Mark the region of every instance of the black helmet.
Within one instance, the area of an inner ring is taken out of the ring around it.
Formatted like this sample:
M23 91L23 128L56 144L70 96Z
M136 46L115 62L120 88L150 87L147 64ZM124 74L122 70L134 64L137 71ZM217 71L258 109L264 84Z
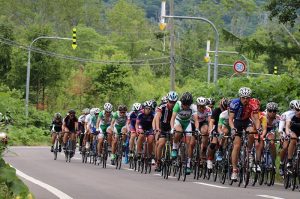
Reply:
M152 103L152 108L154 111L157 106L157 102L153 99L149 101L153 102Z
M226 110L228 106L229 101L228 98L222 98L221 102L220 103L221 108L224 110Z
M207 98L207 102L208 104L206 105L215 105L215 100L212 98Z
M70 114L76 114L76 111L72 109L67 112Z
M55 113L54 118L60 120L62 117L60 113Z
M127 106L125 105L119 105L118 110L119 111L125 111L126 113L127 109Z
M191 105L193 102L193 98L191 93L187 92L183 93L180 99L180 100L183 105Z

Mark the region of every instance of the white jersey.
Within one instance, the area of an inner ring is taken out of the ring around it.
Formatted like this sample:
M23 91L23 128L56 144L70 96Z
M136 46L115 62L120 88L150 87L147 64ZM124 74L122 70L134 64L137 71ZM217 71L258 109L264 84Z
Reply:
M281 115L279 125L279 132L283 132L283 130L285 127L286 121L291 121L291 120L295 114L295 111L294 110L290 110L285 112Z
M91 120L91 115L89 114L87 115L86 115L85 119L85 123L88 124L90 124Z
M212 115L212 111L211 108L207 107L209 106L205 107L205 108L203 112L198 111L197 105L193 104L192 107L194 113L197 113L198 119L199 124L201 122L206 122L204 121L208 122L209 117ZM192 123L194 123L194 119L192 117Z
M79 124L80 123L84 123L85 121L85 119L86 115L85 114L81 115L78 119Z

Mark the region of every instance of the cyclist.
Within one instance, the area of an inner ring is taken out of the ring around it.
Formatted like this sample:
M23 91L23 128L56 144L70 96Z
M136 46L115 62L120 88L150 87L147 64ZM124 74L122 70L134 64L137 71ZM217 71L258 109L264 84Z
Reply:
M52 145L51 147L51 151L52 153L54 149L54 145L53 147L56 138L56 134L59 134L60 139L59 140L59 152L61 152L61 141L62 143L61 139L62 125L62 117L60 113L55 113L54 117L52 121L51 130L51 139L52 137L51 141Z
M91 115L88 125L87 124L89 135L89 139L92 147L91 148L92 155L97 155L93 153L96 152L97 154L97 150L94 148L97 147L94 142L96 141L94 140L96 140L99 133L98 128L97 130L97 125L98 117L100 113L100 109L99 108L95 108L94 110L94 114L92 115Z
M289 140L286 134L286 122L287 118L292 118L295 114L294 106L297 101L298 100L293 100L289 103L289 108L291 109L287 111L282 114L280 118L279 127L278 131L280 134L281 138L281 142L282 148L280 152L280 161L279 172L282 177L284 174L284 161L287 154L288 147L289 143Z
M167 103L164 103L160 105L157 109L156 115L155 118L155 128L158 133L159 133L159 137L157 146L156 151L156 158L157 162L155 170L159 172L161 171L160 165L160 161L162 156L162 150L165 145L166 141L166 133L169 133L171 129L170 123L173 111L174 106L178 99L178 95L175 91L170 91L167 96Z
M145 139L147 136L148 150L149 155L152 155L154 139L154 134L153 130L154 128L153 124L154 114L153 109L153 105L152 101L145 101L143 105L143 111L140 113L139 114L136 121L136 128L138 132L137 149L138 154L138 158L142 157L141 156L142 150L142 146Z
M73 142L73 156L74 154L76 145L76 133L78 129L78 120L76 116L76 112L72 109L68 111L68 115L63 119L63 124L62 128L63 136L63 145L64 143L63 149L66 150L66 144L68 140L68 136Z
M198 117L199 127L201 134L206 136L203 136L202 138L201 149L202 154L200 155L201 157L201 165L203 162L206 158L206 154L208 142L208 123L210 120L212 113L212 112L209 106L206 106L207 102L207 99L203 97L198 97L196 101L196 105L192 105L195 112L196 112ZM191 140L189 145L189 149L190 153L192 153L194 148L195 142L195 137L193 136L192 135ZM195 131L195 122L192 117L191 123L192 121L192 131Z
M209 146L207 150L207 167L208 169L212 169L213 165L212 161L214 157L215 150L218 144L218 137L212 137L212 133L214 132L216 133L220 133L220 136L225 135L223 134L227 135L228 131L228 126L226 126L226 121L225 123L226 120L228 125L228 109L227 111L228 103L228 99L223 97L219 104L219 107L214 109L212 113L212 115L209 121L209 128L208 132L210 133L211 140ZM222 153L223 147L219 147L219 152L217 155L217 160L221 161L222 157ZM218 127L219 119L222 112L223 114L223 120L221 120L220 130L219 132ZM221 143L219 143L219 144L223 144Z
M173 159L177 157L178 144L181 138L181 136L180 132L186 133L186 143L188 146L188 159L186 171L187 174L190 174L191 171L190 164L192 156L192 151L191 151L189 146L192 134L191 132L192 130L191 120L194 119L195 129L196 132L199 133L199 124L198 119L197 112L193 106L192 107L193 99L192 94L188 92L186 92L181 96L180 101L177 101L173 109L173 111L170 126L171 124L171 134L174 134L174 130L176 132L174 136L173 145L171 156Z
M118 107L118 111L113 114L113 118L111 124L110 129L106 130L111 134L113 138L112 143L112 155L111 159L112 165L114 165L114 161L116 157L115 152L116 154L116 148L119 135L120 136L122 136L123 144L124 147L125 143L127 130L126 128L127 114L126 116L127 111L127 107L125 105L121 105Z
M112 112L113 108L112 104L108 103L105 103L104 106L104 110L100 112L96 126L96 127L99 131L98 138L98 143L97 148L98 152L98 156L101 156L102 152L103 143L104 137L107 132L108 129L110 128L113 117L113 116ZM108 134L107 140L109 144L110 145L111 145L112 135L110 134Z
M78 128L80 132L79 139L79 151L81 152L84 136L85 128L85 119L88 114L89 114L90 110L87 108L85 108L85 110L84 108L82 112L84 113L78 118Z
M290 170L292 166L292 159L295 152L297 141L297 139L300 135L300 101L298 101L294 103L295 115L291 118L287 118L286 123L286 130L287 136L290 136L290 142L288 148L288 156L287 169Z
M166 104L168 101L168 95L164 96L161 98L161 104L159 106L163 104Z
M83 146L82 150L85 150L90 147L90 134L89 125L91 118L95 113L95 108L91 108L89 114L86 115L84 125L84 130L85 128L84 135L83 144L84 148Z
M132 109L132 110L128 115L127 124L127 128L128 132L130 132L129 150L130 151L129 154L130 157L133 157L134 150L135 138L137 137L136 126L136 120L142 108L142 105L139 103L134 103Z
M252 123L250 119L252 114L253 121L254 120L255 127L259 133L261 131L259 118L258 111L258 105L254 102L256 101L250 101L251 95L252 92L250 88L244 87L243 87L239 89L239 98L235 99L232 100L230 106L229 123L231 130L232 137L233 136L235 136L234 139L232 154L232 162L233 170L232 174L231 179L235 181L237 180L237 165L239 153L241 145L241 134L240 134L243 130L250 131L254 131L252 126L252 129L251 127ZM250 140L250 135L249 138Z

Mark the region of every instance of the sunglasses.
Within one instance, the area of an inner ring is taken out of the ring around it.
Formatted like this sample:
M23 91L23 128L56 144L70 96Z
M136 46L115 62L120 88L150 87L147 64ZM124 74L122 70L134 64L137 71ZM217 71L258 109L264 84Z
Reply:
M300 112L300 109L295 109L296 112Z
M267 110L267 112L274 113L278 112L275 110Z
M240 97L243 99L250 99L250 97Z

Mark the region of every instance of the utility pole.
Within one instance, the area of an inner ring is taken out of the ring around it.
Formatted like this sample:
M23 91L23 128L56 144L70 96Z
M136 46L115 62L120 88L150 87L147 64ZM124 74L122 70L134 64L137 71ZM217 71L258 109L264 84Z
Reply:
M170 89L174 91L175 91L175 38L174 23L174 19L172 18L170 18L170 24L169 22L170 32ZM173 16L174 16L174 0L170 0L170 15Z

